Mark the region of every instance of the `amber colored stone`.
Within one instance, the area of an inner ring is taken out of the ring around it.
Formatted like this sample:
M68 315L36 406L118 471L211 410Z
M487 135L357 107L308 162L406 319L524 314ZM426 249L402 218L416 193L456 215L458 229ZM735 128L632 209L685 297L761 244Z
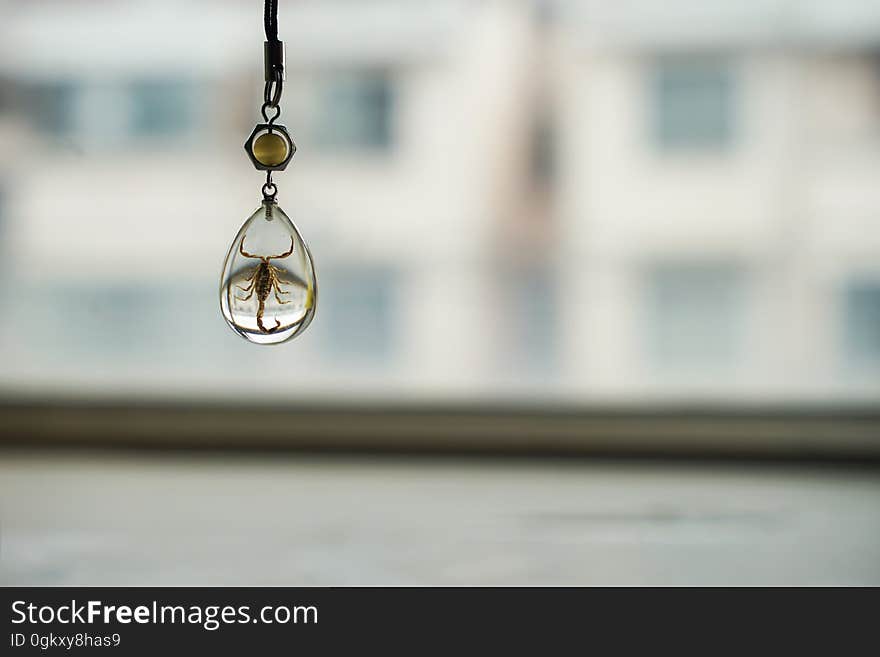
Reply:
M278 134L274 133L264 133L255 139L252 145L253 155L259 163L265 166L276 166L282 163L286 159L288 152L288 145L286 140Z

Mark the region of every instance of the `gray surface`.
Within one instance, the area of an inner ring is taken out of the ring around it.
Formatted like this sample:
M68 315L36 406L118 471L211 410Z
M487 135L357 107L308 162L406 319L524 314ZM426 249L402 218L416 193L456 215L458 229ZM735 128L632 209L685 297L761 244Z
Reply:
M0 456L0 581L5 584L264 584L269 585L400 584L880 584L880 473L866 470L642 465L574 462L514 462L339 459L289 456L99 455L1 451Z

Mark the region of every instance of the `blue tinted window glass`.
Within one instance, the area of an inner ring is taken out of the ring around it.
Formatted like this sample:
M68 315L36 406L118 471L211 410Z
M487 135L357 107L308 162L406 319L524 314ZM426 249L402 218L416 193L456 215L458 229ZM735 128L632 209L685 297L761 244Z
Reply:
M392 271L380 268L347 268L322 272L319 305L323 329L324 349L326 356L334 360L381 361L390 355L394 306L394 276Z
M844 331L845 353L849 364L855 367L880 367L880 283L850 283L845 293Z
M177 135L190 130L192 120L192 103L191 84L180 80L142 80L131 84L132 107L131 130L133 134L141 136L154 136Z
M549 269L542 267L531 267L504 273L502 289L508 318L505 325L510 347L501 353L503 370L524 370L531 374L552 373L557 366L558 350L557 334L558 322L558 300L555 275Z
M733 366L741 353L746 306L744 276L736 266L703 264L685 265L660 265L649 270L647 282L647 318L648 354L653 363L664 368L683 369L702 369Z
M68 136L76 130L76 106L81 87L72 80L57 80L49 82L39 83L33 86L28 97L29 113L33 119L39 131L46 131L56 136Z
M673 59L661 61L655 75L652 101L653 127L656 141L662 149L673 149L706 148L715 149L728 147L732 141L734 129L734 84L729 66L720 62Z
M391 146L392 134L393 96L390 78L385 72L364 72L344 74L330 74L321 80L318 93L318 102L315 114L314 138L318 145L329 150L381 150Z

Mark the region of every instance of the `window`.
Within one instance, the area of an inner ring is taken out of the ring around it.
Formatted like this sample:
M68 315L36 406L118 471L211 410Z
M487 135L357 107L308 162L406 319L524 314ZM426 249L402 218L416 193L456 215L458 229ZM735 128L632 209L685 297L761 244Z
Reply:
M557 329L558 325L558 300L555 275L547 267L535 266L504 272L502 282L502 297L505 307L504 333L507 337L506 349L501 352L503 370L524 371L536 375L553 373L558 363Z
M158 137L179 135L189 130L193 123L193 100L191 83L181 80L140 80L128 83L113 80L107 81L87 80L79 83L69 80L54 80L30 85L27 97L27 109L38 130L59 137L69 137L92 146L121 146L131 137Z
M854 282L847 287L844 297L844 332L845 356L848 364L855 368L880 367L880 282Z
M58 279L27 287L26 314L34 319L34 327L29 333L28 345L34 352L47 353L59 363L89 362L114 363L123 366L136 362L142 363L158 358L190 359L202 356L205 352L204 338L198 351L192 349L192 327L197 326L201 318L216 310L213 297L206 296L204 288L185 283L157 286L144 284L84 282L65 282Z
M658 367L687 370L715 369L734 365L741 352L745 313L744 282L741 270L735 266L722 264L672 264L658 266L649 270L647 278L646 323L649 359Z
M187 131L192 122L191 84L182 80L141 80L131 83L132 114L131 119L131 133L137 136L153 137L178 135Z
M55 80L33 84L28 95L28 110L39 131L46 131L55 136L67 136L73 133L77 128L76 107L80 89L79 85L70 80Z
M314 125L313 136L318 145L329 150L357 151L368 150L384 150L391 146L392 138L393 95L390 77L386 72L331 73L319 82L313 121Z
M81 285L55 281L33 288L28 300L30 314L37 319L36 325L47 331L33 330L34 346L49 344L55 353L64 354L65 358L98 359L103 360L137 352L131 348L149 335L148 320L157 313L153 296L143 286L133 287L118 285ZM56 330L63 325L64 331Z
M729 147L733 137L735 88L729 64L723 61L674 58L665 58L660 61L653 80L652 114L654 136L659 147L664 150L691 149L723 149Z
M322 274L319 291L319 309L325 353L329 358L343 362L351 359L361 362L381 362L388 358L392 342L392 324L394 305L393 289L395 277L392 271L378 267L363 267L333 270Z

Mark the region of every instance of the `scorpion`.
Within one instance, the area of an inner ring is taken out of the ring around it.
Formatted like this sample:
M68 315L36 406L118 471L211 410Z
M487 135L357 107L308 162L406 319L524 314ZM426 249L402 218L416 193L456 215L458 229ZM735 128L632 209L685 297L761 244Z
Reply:
M289 284L291 283L280 278L279 274L281 270L269 263L273 259L282 259L292 255L294 248L294 241L291 236L291 245L289 250L279 255L265 256L255 255L244 251L244 237L239 247L240 254L245 257L260 259L259 263L244 280L250 284L245 287L236 284L236 288L248 294L244 297L234 296L238 300L247 301L256 293L258 302L257 325L262 333L273 333L280 328L281 322L275 317L275 327L265 328L263 321L266 300L272 292L278 304L288 304L290 300L282 300L280 295L287 295L291 293L280 288L282 283Z

